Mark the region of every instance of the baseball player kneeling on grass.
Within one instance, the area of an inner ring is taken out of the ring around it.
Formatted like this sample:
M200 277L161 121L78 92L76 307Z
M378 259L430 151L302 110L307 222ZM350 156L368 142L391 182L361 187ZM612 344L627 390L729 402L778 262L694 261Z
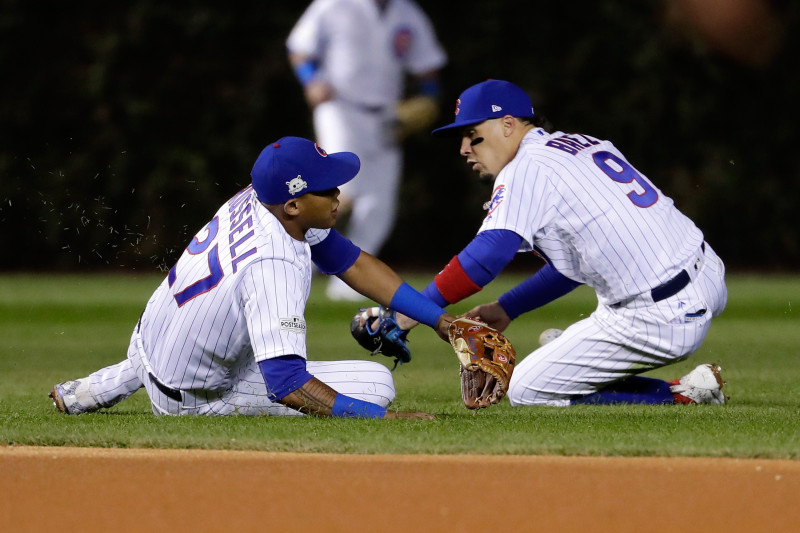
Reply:
M305 307L310 291L313 261L322 272L337 275L358 292L433 327L444 340L453 317L406 284L387 266L333 230L337 215L339 187L353 178L361 167L358 157L351 152L327 153L310 140L288 136L265 148L252 168L252 184L225 203L206 226L198 232L150 299L133 332L126 360L82 378L57 384L50 395L59 411L72 415L112 406L144 386L156 415L297 415L302 413L320 416L380 418L433 418L426 413L387 411L396 395L391 372L382 364L369 361L307 361Z
M550 332L541 339L545 343L516 364L507 395L512 405L543 405L564 406L577 403L725 403L719 365L703 364L673 383L636 375L686 359L701 346L713 318L723 311L727 298L723 263L704 239L703 233L610 142L582 134L544 131L525 91L506 81L490 80L466 89L458 98L454 123L433 131L435 135L456 134L460 139L460 153L480 178L494 181L492 197L485 207L488 212L476 237L438 274L423 293L441 306L455 303L479 291L502 271L517 251L533 251L545 260L546 266L492 303L478 306L466 313L503 332L512 320L559 297L584 283L595 289L599 303L593 314L560 332ZM395 318L402 329L412 328L415 323L400 315Z

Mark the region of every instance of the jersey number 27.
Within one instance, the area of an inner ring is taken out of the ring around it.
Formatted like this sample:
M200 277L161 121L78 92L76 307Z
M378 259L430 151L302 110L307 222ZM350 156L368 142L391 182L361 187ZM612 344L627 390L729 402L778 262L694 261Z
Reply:
M209 251L207 255L207 259L209 271L209 275L196 281L180 291L174 294L174 298L179 307L183 306L188 301L216 287L224 275L218 253L218 245L214 244ZM207 225L208 235L202 242L195 236L187 248L188 252L193 255L200 254L208 250L211 244L215 239L218 233L219 221L216 217ZM176 280L177 276L177 262L169 272L168 279L169 286L172 287Z

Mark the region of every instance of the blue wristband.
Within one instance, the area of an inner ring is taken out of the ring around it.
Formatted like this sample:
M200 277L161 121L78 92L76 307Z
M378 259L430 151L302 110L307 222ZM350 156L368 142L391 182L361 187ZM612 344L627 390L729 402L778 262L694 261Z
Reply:
M337 394L331 412L331 417L356 418L383 418L388 410L376 404L360 400L341 394Z
M420 81L419 86L419 90L420 94L434 98L438 97L440 90L440 85L438 79L428 79Z
M444 309L412 288L411 286L404 282L399 286L392 299L390 304L390 308L432 328L435 328L438 320L441 315L445 313Z
M314 77L317 71L317 65L314 61L308 60L298 65L294 68L294 72L297 78L303 86L307 85Z

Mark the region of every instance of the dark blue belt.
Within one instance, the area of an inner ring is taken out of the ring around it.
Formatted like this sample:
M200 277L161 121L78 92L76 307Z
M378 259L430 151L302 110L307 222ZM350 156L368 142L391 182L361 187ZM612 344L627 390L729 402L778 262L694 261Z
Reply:
M154 375L150 372L148 372L148 376L151 382L165 395L169 398L179 402L183 401L182 400L182 395L180 390L169 387L163 383ZM139 332L141 327L141 318L144 312L143 312L138 322L136 327L136 331Z
M691 278L687 270L682 270L681 272L671 279L663 284L651 290L651 296L654 302L659 302L676 294L686 287L691 282ZM704 242L701 246L701 250L703 253L705 249Z
M179 402L183 401L182 400L182 396L180 390L169 387L163 383L151 373L147 373L152 383L165 395L169 398Z
M339 97L338 99L343 102L360 110L367 113L373 114L382 113L386 111L390 107L385 104L371 105L356 101L345 99Z

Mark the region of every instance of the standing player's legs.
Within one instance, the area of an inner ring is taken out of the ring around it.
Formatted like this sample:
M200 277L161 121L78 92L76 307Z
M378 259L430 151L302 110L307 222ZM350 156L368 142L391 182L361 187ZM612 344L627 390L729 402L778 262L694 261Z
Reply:
M353 180L342 186L342 195L350 199L352 203L350 219L346 233L347 237L365 251L377 256L391 233L396 217L399 180L401 169L401 156L399 150L387 150L383 152L367 154L361 158L362 164L360 172Z
M347 227L343 232L345 236L366 252L377 256L393 230L396 217L401 158L398 150L361 155L361 168L359 174L352 180L341 187L342 197L350 205L350 215ZM356 301L365 299L337 277L332 275L325 292L331 299Z
M392 117L385 111L370 112L349 103L334 101L322 104L314 110L314 123L320 145L329 152L350 151L357 153L361 161L360 171L355 178L340 188L343 207L349 208L350 216L346 229L339 230L363 250L377 256L391 233L395 222L402 165L402 153L398 144L388 137L387 125ZM328 295L335 299L363 299L338 279L334 277L329 282Z

